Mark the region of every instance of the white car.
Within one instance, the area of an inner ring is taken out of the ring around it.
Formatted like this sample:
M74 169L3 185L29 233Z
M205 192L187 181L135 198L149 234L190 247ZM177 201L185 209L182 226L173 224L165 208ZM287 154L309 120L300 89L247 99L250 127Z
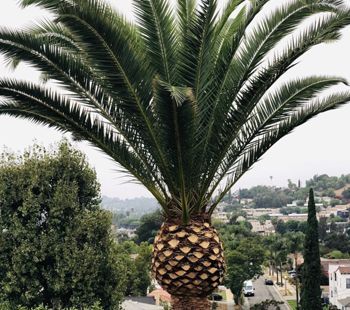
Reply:
M243 288L243 292L244 296L254 296L255 294L255 289L251 280L246 280L248 281L244 281Z

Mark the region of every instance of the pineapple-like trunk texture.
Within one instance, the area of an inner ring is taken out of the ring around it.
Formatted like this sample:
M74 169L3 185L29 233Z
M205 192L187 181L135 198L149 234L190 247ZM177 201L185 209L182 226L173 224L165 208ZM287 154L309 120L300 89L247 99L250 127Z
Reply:
M216 231L207 220L202 219L200 220L191 220L188 225L179 224L168 221L164 222L154 242L152 264L152 271L154 276L163 289L172 295L172 306L174 310L205 310L210 309L207 297L219 286L223 279L225 270L225 265L222 245Z

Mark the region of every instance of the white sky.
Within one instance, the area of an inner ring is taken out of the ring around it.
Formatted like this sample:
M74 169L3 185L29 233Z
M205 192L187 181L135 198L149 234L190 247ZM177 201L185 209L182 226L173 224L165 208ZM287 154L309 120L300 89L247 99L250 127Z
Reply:
M350 104L343 108L323 114L305 124L283 139L267 152L261 161L256 164L237 184L235 188L252 186L260 184L287 185L287 179L291 179L295 182L299 179L304 180L310 178L315 174L322 174L337 175L350 173L350 145L349 141L350 125ZM293 69L292 76L315 74L326 74L337 75L347 78L350 82L350 27L343 31L343 38L335 44L318 46L304 56L300 65ZM91 164L96 170L102 186L102 194L114 197L127 198L143 196L150 196L143 187L129 183L125 183L128 179L116 171L118 167L100 152L95 150L83 142L75 145L86 153ZM32 124L27 121L4 117L0 117L0 146L5 146L15 151L21 151L32 144L34 140L45 145L59 141L63 136L54 130ZM0 26L17 27L26 25L39 18L48 14L35 8L19 9L18 0L0 0ZM5 67L0 56L0 76L10 76L23 78L28 80L37 78L36 73L31 69L22 65L14 72ZM130 17L132 8L131 0L108 0L120 10ZM221 5L224 0L218 0Z

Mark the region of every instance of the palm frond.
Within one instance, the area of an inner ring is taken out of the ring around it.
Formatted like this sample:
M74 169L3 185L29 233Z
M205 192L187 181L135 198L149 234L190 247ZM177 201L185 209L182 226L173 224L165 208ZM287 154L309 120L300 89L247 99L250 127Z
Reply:
M232 98L226 99L224 97L217 103L221 103L216 108L216 112L213 116L212 122L213 126L210 134L212 135L211 142L207 144L208 148L213 146L214 150L203 152L206 154L212 154L216 157L213 159L217 164L208 177L206 184L203 190L213 178L219 166L232 142L235 138L237 133L236 128L241 128L245 123L249 115L266 91L274 86L275 82L286 72L297 59L313 46L331 40L335 40L339 38L339 34L337 29L340 29L349 23L348 18L345 13L340 12L339 14L333 14L330 16L319 19L305 30L299 37L293 39L291 44L287 48L279 57L266 68L260 69L260 71L251 78L247 80L247 85L240 90L236 96L232 104L231 102ZM228 138L226 142L223 140L218 142L219 137Z
M176 34L175 19L172 13L172 9L166 0L134 0L135 11L137 15L140 32L145 43L146 50L154 70L163 80L171 84L174 80L176 64L176 58L178 39Z
M54 127L58 124L60 129L66 132L71 132L76 139L84 139L96 145L100 138L100 143L107 143L107 137L110 144L115 139L117 144L118 143L125 148L117 152L117 148L114 145L115 155L111 150L107 152L109 145L106 146L105 152L124 167L131 172L127 165L127 151L142 164L148 175L152 177L152 181L157 184L163 193L166 193L166 188L154 162L148 151L147 146L143 144L137 131L126 119L121 116L118 123L112 123L103 117L93 109L73 100L50 89L43 88L32 83L7 80L0 80L0 94L11 101L12 109L16 106L20 107L23 114L26 110L30 116L43 114L42 115L50 116L46 120L52 120ZM91 132L95 132L96 136L91 135ZM120 153L122 156L118 159ZM106 133L105 137L102 133ZM3 104L4 108L7 105Z
M22 6L35 5L53 12L53 19L19 31L0 29L0 50L7 62L15 67L22 61L29 64L41 73L44 81L50 79L59 88L55 91L43 85L0 79L0 113L20 117L72 133L75 138L86 140L107 154L155 196L169 217L181 218L186 223L193 217L207 212L211 213L220 199L235 183L272 145L295 128L317 114L342 105L350 99L349 91L335 92L330 89L331 95L324 97L324 91L335 85L347 82L339 77L315 76L280 82L286 72L292 68L304 53L317 44L332 42L341 38L341 30L350 23L350 12L341 0L296 0L284 3L269 15L260 15L270 0L229 0L221 12L217 7L217 0L177 0L173 7L169 0L134 0L136 23L129 22L103 0L21 0ZM211 198L227 177L226 184L216 200L210 205ZM274 54L281 43L286 43L282 51ZM296 30L302 24L304 28Z
M219 194L209 209L210 215L215 209L215 208L220 201L240 178L247 171L274 145L282 138L293 131L293 130L319 114L331 110L335 109L349 102L350 100L350 91L345 91L343 92L335 92L330 95L320 99L316 99L308 105L294 112L287 118L283 120L275 126L271 128L261 136L258 140L251 144L236 162L229 177L225 187Z

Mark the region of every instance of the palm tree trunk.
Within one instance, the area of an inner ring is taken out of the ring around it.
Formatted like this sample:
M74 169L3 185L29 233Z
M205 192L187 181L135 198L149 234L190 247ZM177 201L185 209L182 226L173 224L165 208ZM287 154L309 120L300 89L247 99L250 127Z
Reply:
M185 296L181 297L177 296L172 296L172 310L210 310L210 303L207 297L193 297Z
M280 263L280 271L281 281L281 285L283 285L283 280L282 267L282 260Z
M297 270L298 270L298 255L296 251L294 254L295 265L294 268L295 266L296 275L295 279L296 293L296 309L299 309L299 285L298 281L299 282Z

